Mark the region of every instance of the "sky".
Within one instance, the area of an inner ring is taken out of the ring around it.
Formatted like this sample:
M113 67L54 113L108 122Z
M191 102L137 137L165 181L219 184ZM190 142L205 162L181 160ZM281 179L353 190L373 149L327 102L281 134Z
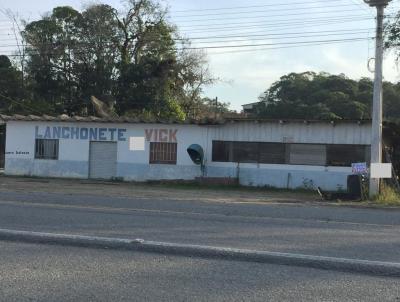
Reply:
M311 71L345 75L350 78L374 77L368 67L368 60L374 56L374 45L375 11L360 0L251 0L244 1L233 0L162 0L162 4L169 7L169 20L177 26L181 35L192 40L192 48L198 48L206 53L211 73L220 80L204 90L204 95L213 98L218 97L219 101L230 103L232 109L240 111L242 104L256 102L261 94L282 76L291 72ZM79 0L0 0L0 10L9 9L27 21L33 21L56 6L68 5L81 10L89 3L106 3L121 10L123 6L120 0L83 1ZM12 42L10 23L5 16L0 14L0 53L9 53L13 51ZM400 70L396 67L393 53L386 53L384 61L384 79L397 83L400 79ZM400 0L392 0L386 11L389 18L400 9Z

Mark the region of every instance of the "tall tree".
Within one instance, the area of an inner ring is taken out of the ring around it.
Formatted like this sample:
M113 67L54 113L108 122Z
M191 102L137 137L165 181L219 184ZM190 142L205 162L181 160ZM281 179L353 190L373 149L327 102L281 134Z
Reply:
M24 90L22 86L22 73L13 66L10 60L7 56L0 55L0 113L4 114L8 114L15 111L21 111L26 112L23 106L24 98Z
M259 98L261 102L257 109L257 114L262 117L271 118L321 119L370 119L373 85L370 79L363 78L358 81L351 80L342 75L332 75L325 73L303 72L305 73L291 73L280 78L280 80L272 84L270 88ZM400 119L400 103L399 84L384 82L384 113L386 120L393 120Z
M202 87L213 82L208 70L205 56L189 51L186 46L188 42L180 38L175 27L166 20L167 11L155 0L128 0L125 11L119 12L111 6L102 4L91 5L81 12L69 7L57 7L42 19L28 24L23 32L24 39L27 43L28 64L27 71L32 99L45 101L50 106L49 111L56 113L83 113L92 95L99 97L113 95L116 102L116 108L119 114L145 114L157 117L184 119L189 111L188 107L194 107L197 102L201 102Z

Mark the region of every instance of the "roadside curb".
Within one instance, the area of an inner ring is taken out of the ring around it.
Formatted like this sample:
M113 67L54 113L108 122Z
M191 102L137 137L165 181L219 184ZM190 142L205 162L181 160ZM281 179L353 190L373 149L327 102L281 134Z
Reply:
M141 239L127 239L63 234L36 232L0 229L0 240L8 241L34 243L107 249L126 250L193 257L208 258L263 263L307 267L321 269L383 276L400 277L400 263L375 261L341 258L296 254L231 248L186 244L169 243L165 242L148 241Z

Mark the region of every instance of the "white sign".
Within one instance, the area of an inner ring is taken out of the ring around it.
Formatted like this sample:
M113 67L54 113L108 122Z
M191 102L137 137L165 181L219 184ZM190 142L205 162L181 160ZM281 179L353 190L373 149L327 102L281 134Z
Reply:
M363 162L365 163L352 163L352 173L355 174L361 174L366 173L368 172L367 163Z
M392 164L390 163L371 163L371 172L370 177L373 178L392 178Z
M130 137L129 140L129 150L132 151L144 151L145 149L145 138L143 137Z

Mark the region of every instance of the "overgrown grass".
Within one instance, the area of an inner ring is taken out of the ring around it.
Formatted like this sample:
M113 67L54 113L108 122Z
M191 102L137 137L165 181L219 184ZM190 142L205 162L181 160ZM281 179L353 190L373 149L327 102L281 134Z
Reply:
M395 205L400 206L400 194L392 187L385 184L382 184L381 188L381 192L376 198L376 202L380 204L387 205Z

